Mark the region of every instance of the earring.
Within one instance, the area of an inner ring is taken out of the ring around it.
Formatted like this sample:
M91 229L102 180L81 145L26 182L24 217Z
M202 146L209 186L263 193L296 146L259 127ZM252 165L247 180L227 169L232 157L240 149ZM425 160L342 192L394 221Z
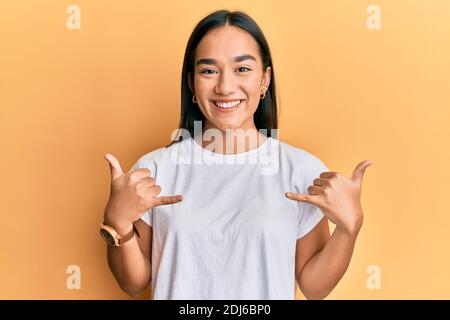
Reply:
M195 95L193 95L192 100L193 103L197 103L197 101L195 97Z
M262 95L260 95L260 99L263 100L265 97L266 92L264 91Z

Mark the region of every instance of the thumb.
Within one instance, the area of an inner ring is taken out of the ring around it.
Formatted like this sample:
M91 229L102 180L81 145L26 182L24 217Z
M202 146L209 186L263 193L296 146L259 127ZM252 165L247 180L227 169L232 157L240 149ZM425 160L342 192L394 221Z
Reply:
M370 166L374 161L372 160L366 160L359 163L354 170L352 174L352 180L357 182L360 184L361 184L366 168Z
M112 180L114 180L118 178L124 174L122 170L119 162L116 157L115 157L111 154L107 153L104 157L108 162L110 166L110 168Z

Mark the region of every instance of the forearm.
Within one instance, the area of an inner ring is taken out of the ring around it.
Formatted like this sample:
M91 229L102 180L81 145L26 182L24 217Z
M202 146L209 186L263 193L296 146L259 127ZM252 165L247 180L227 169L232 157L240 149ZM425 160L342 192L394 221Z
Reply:
M333 290L343 276L348 267L353 253L354 247L359 230L352 232L348 232L336 227L332 235L323 249L315 254L306 264L303 269L298 280L299 286L304 295L309 299L324 299Z
M107 246L107 253L108 265L116 280L123 291L132 296L138 296L147 286L151 279L151 266L150 261L143 253L139 246L139 245L135 235L131 240L119 247Z

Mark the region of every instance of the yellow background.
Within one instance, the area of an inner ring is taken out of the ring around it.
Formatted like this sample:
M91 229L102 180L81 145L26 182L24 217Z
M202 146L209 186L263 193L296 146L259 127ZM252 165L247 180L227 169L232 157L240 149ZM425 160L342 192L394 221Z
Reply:
M446 299L450 298L449 218L450 106L450 2L445 0L415 1L410 0L346 1L212 1L25 1L7 0L0 3L0 115L1 167L0 299L90 299L129 298L116 284L107 266L105 244L97 232L109 194L110 172L103 155L109 151L117 156L125 171L142 155L168 143L172 132L178 125L181 65L186 42L196 22L215 9L242 9L253 17L265 32L272 50L280 100L280 139L317 155L330 169L349 175L360 160L376 160L364 177L362 201L365 219L349 270L329 298L340 299ZM66 29L67 8L71 3L81 7L81 30ZM66 267L77 264L81 269L81 290L67 290ZM371 3L381 7L381 30L370 30L365 26L369 15L366 10ZM369 290L366 284L370 264L381 267L381 290ZM149 298L149 289L141 298Z

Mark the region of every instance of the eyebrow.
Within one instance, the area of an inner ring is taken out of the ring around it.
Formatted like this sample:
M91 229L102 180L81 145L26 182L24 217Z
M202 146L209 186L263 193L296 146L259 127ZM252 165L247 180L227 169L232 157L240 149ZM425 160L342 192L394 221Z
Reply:
M242 55L234 57L233 61L236 62L241 62L245 60L251 60L256 61L256 58L253 56L249 54L246 54ZM201 58L203 59L199 59L196 63L196 65L203 64L212 65L216 65L218 61L212 58Z

